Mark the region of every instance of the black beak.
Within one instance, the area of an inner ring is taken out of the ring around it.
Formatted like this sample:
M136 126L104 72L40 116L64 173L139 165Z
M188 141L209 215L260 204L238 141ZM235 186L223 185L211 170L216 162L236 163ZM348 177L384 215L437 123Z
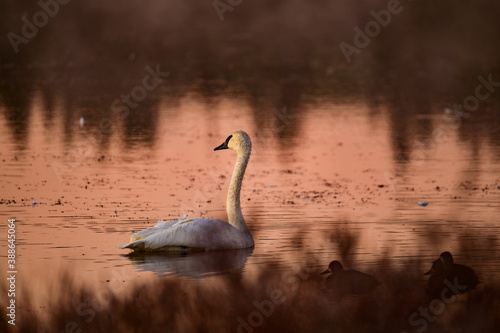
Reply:
M218 146L219 147L214 148L214 151L226 149L228 149L228 144L229 142L232 137L232 135L230 135L226 140L225 142Z
M425 275L430 275L432 273L432 269L427 272L423 274Z
M223 143L215 148L214 147L214 151L226 149L228 149L227 144L225 141L224 143Z
M328 268L327 270L321 273L321 274L325 274L330 273L330 269Z

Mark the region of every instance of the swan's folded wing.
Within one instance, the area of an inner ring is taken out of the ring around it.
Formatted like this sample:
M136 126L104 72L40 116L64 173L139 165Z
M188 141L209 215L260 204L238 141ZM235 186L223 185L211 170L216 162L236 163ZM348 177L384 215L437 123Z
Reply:
M129 248L135 251L153 251L157 250L164 251L168 251L175 250L179 248L186 249L202 249L206 250L223 249L231 249L251 247L254 241L241 237L241 232L236 229L226 222L214 219L210 219L196 218L176 221L166 227L154 227L146 233L140 232L135 235L143 237L122 246L121 248Z
M192 234L189 232L182 232L183 229L191 229L192 226L189 222L195 221L195 219L186 219L182 220L178 219L167 223L159 224L157 226L144 230L132 235L130 243L120 246L121 249L128 248L137 251L150 251L165 248L165 251L175 251L180 248L184 249L187 248L196 248L199 246L192 246L193 239L186 239L186 235Z
M170 221L159 220L155 226L138 232L133 234L130 239L130 243L122 245L120 248L125 248L127 244L128 245L136 241L147 238L149 236L162 230L167 229L171 227L180 222L182 223L182 222L186 221L187 217L187 215L185 215L181 218Z

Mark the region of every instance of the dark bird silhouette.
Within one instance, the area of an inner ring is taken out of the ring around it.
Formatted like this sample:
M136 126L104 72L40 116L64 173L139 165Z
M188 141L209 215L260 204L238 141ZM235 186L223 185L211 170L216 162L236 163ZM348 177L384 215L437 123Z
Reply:
M356 295L369 293L381 284L371 275L354 270L345 270L339 261L332 261L329 265L328 269L321 274L331 273L326 280L326 287L331 290L334 297L339 298L350 295Z
M452 295L459 295L475 288L480 282L476 274L472 268L464 265L454 263L453 258L450 252L447 251L442 253L438 259L434 261L430 270L423 275L430 275L428 282L429 293L432 298L449 297Z

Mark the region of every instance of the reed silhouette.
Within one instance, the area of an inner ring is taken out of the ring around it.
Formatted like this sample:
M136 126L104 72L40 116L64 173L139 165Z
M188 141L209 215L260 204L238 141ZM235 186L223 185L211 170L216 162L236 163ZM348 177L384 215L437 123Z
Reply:
M89 287L79 285L68 271L55 279L53 291L42 308L35 306L29 299L30 286L22 285L23 294L19 296L15 332L63 332L69 323L83 332L199 332L213 331L242 332L274 332L278 331L295 332L361 332L416 331L421 327L411 323L409 319L422 308L429 308L429 301L422 273L424 262L413 262L396 266L392 265L390 258L385 258L377 263L372 270L382 284L370 293L358 298L348 298L335 302L325 293L320 267L284 274L287 269L272 261L262 267L251 279L242 277L240 272L211 277L211 282L203 283L175 276L160 278L151 283L134 281L118 292L113 289L95 291ZM442 313L426 324L426 332L497 332L500 327L500 314L497 309L500 296L500 282L495 280L481 284L480 288L461 296L459 301L451 302L444 307ZM13 331L5 314L5 297L0 302L0 329L4 332ZM6 293L6 284L3 280L0 284L0 292ZM279 302L272 302L277 292Z

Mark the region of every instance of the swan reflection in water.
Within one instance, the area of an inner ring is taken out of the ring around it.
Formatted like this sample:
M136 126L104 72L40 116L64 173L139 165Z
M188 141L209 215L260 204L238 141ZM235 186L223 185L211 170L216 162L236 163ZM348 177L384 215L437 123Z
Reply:
M226 250L199 252L187 254L176 253L176 254L153 252L133 252L124 256L129 258L133 266L140 271L150 271L160 276L174 275L196 279L200 279L214 276L230 274L233 275L242 273L248 258L253 252L253 247L248 249Z

